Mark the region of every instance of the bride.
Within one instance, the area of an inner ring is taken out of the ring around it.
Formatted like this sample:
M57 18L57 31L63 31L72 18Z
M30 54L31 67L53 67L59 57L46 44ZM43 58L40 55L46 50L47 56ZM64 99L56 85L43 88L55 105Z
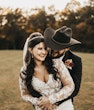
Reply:
M28 37L24 46L23 55L23 65L21 69L19 80L20 89L22 98L26 101L32 103L32 106L33 104L35 110L74 110L74 108L71 99L68 100L64 102L59 105L56 103L67 98L71 95L74 89L74 84L72 79L68 71L63 63L63 62L58 59L56 59L52 60L52 59L49 55L48 51L49 51L45 45L44 41L44 37L38 32L34 32Z

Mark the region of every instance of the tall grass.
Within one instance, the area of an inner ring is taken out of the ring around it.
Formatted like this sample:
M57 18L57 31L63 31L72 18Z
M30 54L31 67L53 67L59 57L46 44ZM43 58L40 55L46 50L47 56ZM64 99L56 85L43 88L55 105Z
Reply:
M22 67L22 51L16 51L10 50L12 51L5 50L7 51L0 51L0 110L33 110L32 104L28 103L24 101L23 100L20 95L19 86L19 81L18 81L21 65ZM80 53L75 53L77 54L82 58L83 66L83 74L81 87L80 91L78 95L75 99L74 102L75 110L93 110L94 104L94 73L94 54Z

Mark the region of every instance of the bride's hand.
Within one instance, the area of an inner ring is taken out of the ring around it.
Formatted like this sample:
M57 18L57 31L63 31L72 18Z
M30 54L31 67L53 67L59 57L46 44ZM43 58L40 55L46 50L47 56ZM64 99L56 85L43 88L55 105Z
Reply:
M39 98L38 105L39 106L42 108L49 107L51 105L49 99L48 98L43 96L44 97Z
M38 106L40 106L43 110L45 107L45 110L52 110L56 108L56 105L55 104L51 104L48 98L46 97L41 97L40 99L39 97Z

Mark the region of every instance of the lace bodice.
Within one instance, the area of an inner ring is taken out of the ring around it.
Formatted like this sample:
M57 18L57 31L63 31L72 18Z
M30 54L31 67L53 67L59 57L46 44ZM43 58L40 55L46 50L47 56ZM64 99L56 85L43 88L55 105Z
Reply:
M47 96L51 95L51 94L59 91L61 87L61 83L59 79L58 81L54 80L54 79L51 73L49 76L49 77L48 81L46 83L40 80L34 76L33 75L32 84L34 88L34 89L41 93L43 96Z
M62 100L70 96L72 93L74 89L74 84L72 79L67 69L62 61L58 59L56 59L54 60L55 64L55 67L58 68L59 72L58 77L59 75L60 80L59 78L57 81L53 78L52 74L49 74L49 78L47 82L46 83L39 79L34 76L33 75L32 82L32 86L33 86L35 90L39 91L43 96L47 96L52 104ZM25 84L25 81L21 79L21 78L20 76L19 81L21 93L22 98L25 100L30 102L34 105L36 105L38 98L33 97L30 95L29 94L27 88ZM63 83L64 87L61 88L61 83Z

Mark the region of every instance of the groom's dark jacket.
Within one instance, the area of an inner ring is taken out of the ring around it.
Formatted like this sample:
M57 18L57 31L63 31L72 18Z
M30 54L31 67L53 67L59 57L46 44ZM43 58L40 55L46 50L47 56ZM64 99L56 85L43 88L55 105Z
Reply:
M71 75L75 85L75 88L71 96L66 99L59 102L57 104L63 103L65 101L69 99L72 99L73 102L73 98L78 94L81 84L82 74L82 63L81 58L76 55L69 50L65 53L65 55L62 60L65 64L65 62L66 60L71 59L72 59L73 63L73 65L72 69L68 69L70 74Z

